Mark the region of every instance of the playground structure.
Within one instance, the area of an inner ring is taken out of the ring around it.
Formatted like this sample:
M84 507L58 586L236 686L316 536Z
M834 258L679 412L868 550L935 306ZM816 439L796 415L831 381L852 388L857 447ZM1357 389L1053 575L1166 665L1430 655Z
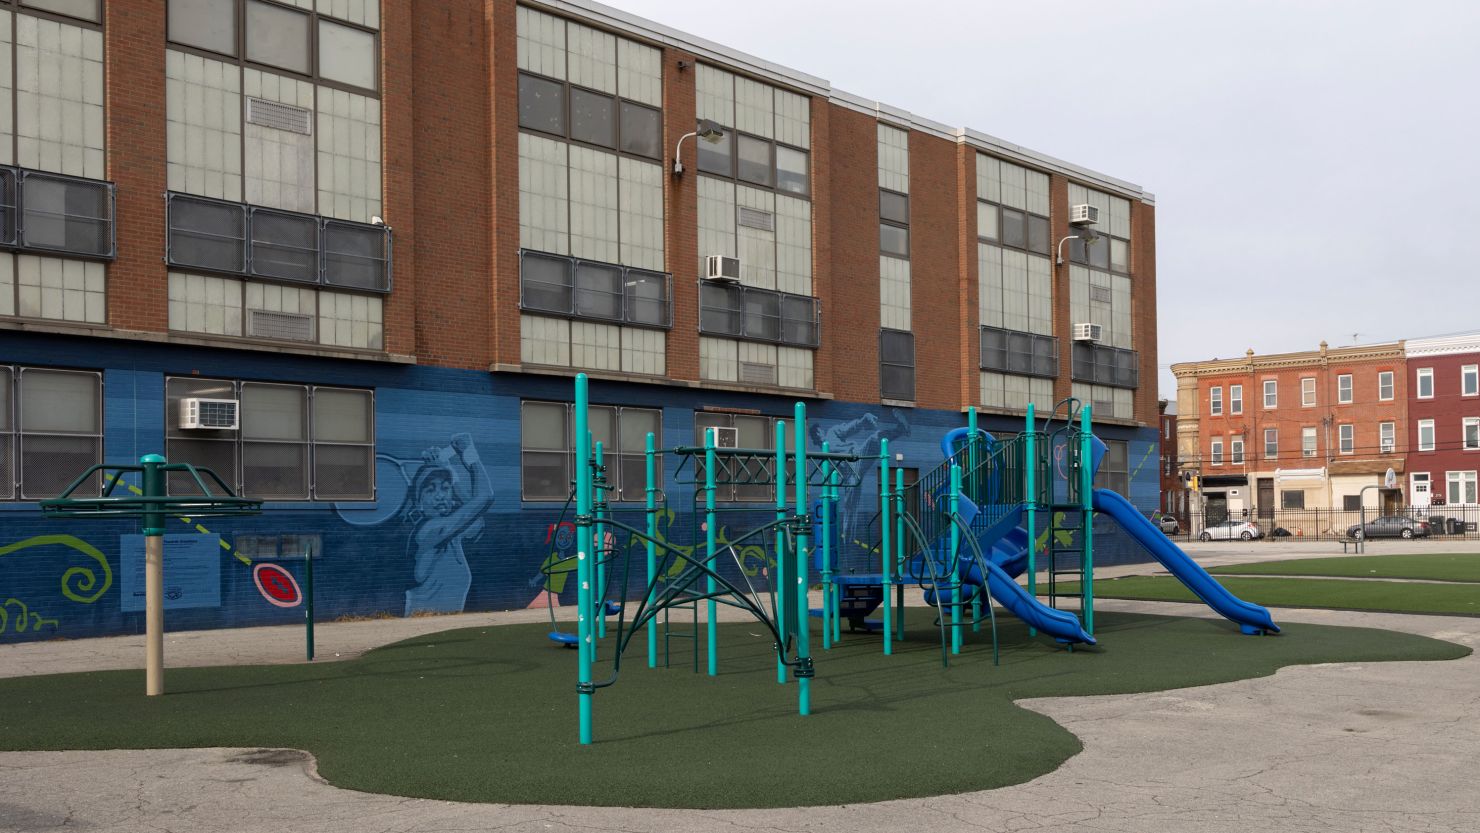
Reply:
M251 515L260 512L262 501L237 497L214 471L184 463L170 465L162 455L148 454L141 457L139 465L93 465L68 485L57 498L40 501L44 516L55 519L139 518L145 540L146 696L163 695L163 638L164 628L163 539L166 518L190 519ZM167 482L171 473L183 474L195 494L169 496ZM102 481L97 496L72 497L90 483L97 484ZM123 479L130 474L139 474L140 487L131 486ZM308 620L309 656L312 660L312 616ZM117 493L123 483L123 493Z
M593 694L617 681L623 654L637 633L647 630L648 666L657 666L657 618L675 608L706 608L707 674L718 675L717 613L721 603L745 611L769 630L776 651L778 684L796 680L799 714L811 712L810 681L815 674L808 619L820 617L824 651L841 638L841 624L880 632L884 655L904 636L904 590L913 583L936 612L943 666L961 650L965 631L991 627L995 663L998 647L994 602L1062 645L1094 645L1093 521L1097 512L1111 520L1206 603L1250 634L1279 632L1266 609L1234 598L1121 495L1092 485L1107 447L1091 431L1091 409L1072 399L1062 401L1040 428L1031 405L1019 435L999 440L977 427L973 408L967 426L949 431L942 441L943 462L908 486L892 464L887 439L881 440L877 461L880 481L877 544L858 548L840 539L839 490L861 486L863 467L874 459L807 448L806 405L795 404L790 451L785 421L777 421L774 449L719 448L708 431L703 445L658 449L653 434L646 435L646 527L640 530L611 516L602 446L589 434L587 377L580 373L575 380L575 481L573 490L578 633L550 632L553 642L578 648L579 742L593 742ZM679 456L679 482L693 485L696 520L702 504L704 545L684 548L658 538L656 520L665 500L655 478L661 456ZM720 486L775 488L775 519L721 543L716 493ZM739 551L773 537L774 548L765 588L755 588ZM630 547L617 546L615 533L625 533L646 552L645 591L633 597ZM617 617L610 678L592 679L599 645L611 616ZM1078 614L1060 608L1059 580L1068 575L1079 581ZM822 608L809 610L806 596L815 579L822 587ZM1048 604L1040 602L1037 573L1046 566ZM1037 531L1046 525L1048 546L1040 554ZM808 487L819 489L817 503L808 504ZM558 560L542 569L547 577L562 566ZM620 582L612 582L616 561L622 561ZM882 606L880 622L865 618Z

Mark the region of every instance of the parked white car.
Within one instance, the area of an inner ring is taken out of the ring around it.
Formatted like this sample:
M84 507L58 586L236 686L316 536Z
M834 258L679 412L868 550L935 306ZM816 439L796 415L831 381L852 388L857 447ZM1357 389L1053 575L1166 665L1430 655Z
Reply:
M1239 520L1229 520L1222 523L1206 527L1198 536L1200 541L1223 540L1252 540L1262 538L1263 534L1258 525L1252 522Z

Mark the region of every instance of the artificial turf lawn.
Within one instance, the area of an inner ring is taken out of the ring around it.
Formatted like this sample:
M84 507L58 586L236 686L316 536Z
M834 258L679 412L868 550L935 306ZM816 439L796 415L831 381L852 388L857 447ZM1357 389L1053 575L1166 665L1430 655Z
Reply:
M1240 599L1265 606L1319 608L1381 612L1480 616L1480 584L1361 581L1315 578L1268 578L1220 576L1218 582ZM1130 576L1116 579L1097 579L1094 584L1095 597L1161 601L1199 601L1180 581L1170 576ZM1070 595L1078 593L1078 583L1073 583L1058 592Z
M913 640L882 657L877 636L846 635L842 646L817 654L811 717L796 716L796 685L777 686L770 640L756 624L726 624L721 627L721 674L716 679L690 672L690 657L676 658L674 669L646 669L644 639L634 640L619 684L595 694L595 746L577 745L575 653L550 644L544 624L456 630L396 643L350 661L304 665L172 669L166 675L167 696L145 698L142 671L115 671L0 680L0 750L192 747L293 747L316 754L319 773L340 788L464 801L713 808L838 804L955 793L1017 784L1049 772L1081 748L1076 738L1047 717L1012 705L1018 698L1139 692L1260 677L1290 664L1453 659L1470 653L1460 645L1396 632L1293 624L1280 637L1246 637L1220 621L1102 613L1097 618L1100 647L1069 652L1027 635L1021 625L1001 616L1002 666L992 667L989 633L970 635L967 649L942 670L938 639L923 611L910 610Z
M1411 554L1401 555L1316 558L1246 564L1214 568L1209 572L1220 575L1287 575L1360 578L1391 578L1459 582L1480 582L1480 554Z

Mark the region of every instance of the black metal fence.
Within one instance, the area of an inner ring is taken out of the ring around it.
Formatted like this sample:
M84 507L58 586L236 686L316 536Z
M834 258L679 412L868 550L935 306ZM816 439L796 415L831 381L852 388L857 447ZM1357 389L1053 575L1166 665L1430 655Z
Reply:
M1167 530L1172 537L1188 540L1200 540L1205 531L1212 540L1240 539L1245 531L1242 527L1226 528L1223 524L1229 520L1236 523L1251 522L1258 527L1259 540L1282 542L1305 540L1336 540L1347 537L1361 525L1368 539L1402 538L1404 528L1408 529L1413 537L1443 540L1480 540L1480 506L1452 506L1407 507L1387 510L1301 509L1251 510L1247 515L1241 512L1191 513L1178 518L1178 529L1174 532Z

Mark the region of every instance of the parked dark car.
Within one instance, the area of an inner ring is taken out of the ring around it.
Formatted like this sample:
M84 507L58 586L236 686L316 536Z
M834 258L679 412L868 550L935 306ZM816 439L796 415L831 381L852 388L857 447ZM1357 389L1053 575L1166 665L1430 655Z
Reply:
M1382 516L1358 525L1351 526L1346 533L1349 538L1364 538L1397 537L1408 539L1416 537L1428 537L1431 533L1429 522L1403 516Z

